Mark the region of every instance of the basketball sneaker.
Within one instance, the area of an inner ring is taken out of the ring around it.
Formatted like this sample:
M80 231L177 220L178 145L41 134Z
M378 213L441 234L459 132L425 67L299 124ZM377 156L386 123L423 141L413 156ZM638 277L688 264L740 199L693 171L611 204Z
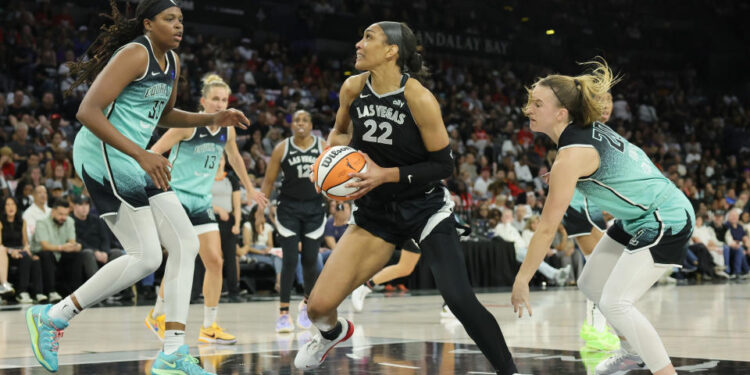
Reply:
M586 369L586 374L590 375L595 374L595 369L597 365L608 358L612 353L605 352L584 346L579 349L581 359Z
M361 285L352 292L351 299L352 305L355 312L362 312L365 298L373 291L365 285Z
M645 364L639 355L631 353L621 349L613 356L603 361L596 366L595 373L597 375L609 375L622 372L620 371L628 371L636 369L645 369Z
M201 327L199 336L198 341L204 343L226 345L231 345L236 344L237 340L235 336L225 332L223 330L215 321L210 327Z
M58 369L58 356L59 340L63 335L63 331L69 324L62 320L52 319L47 315L52 305L35 305L26 310L26 321L31 343L33 353L41 365L50 372L56 372Z
M608 352L618 350L620 347L620 341L616 334L612 333L609 329L603 332L599 331L590 324L584 323L580 330L580 336L585 342L587 348Z
M276 322L276 333L290 333L294 331L295 327L292 319L290 314L281 314L278 318Z
M294 364L298 369L307 370L317 368L322 364L330 350L338 344L347 340L353 335L354 327L352 323L345 319L339 317L338 321L342 326L341 334L333 340L326 340L319 332L308 342L300 348L295 358Z
M153 309L151 309L148 314L144 321L149 330L153 333L162 341L164 340L165 326L165 316L166 315L162 314L156 317L153 317Z
M211 373L206 371L200 367L198 359L192 357L189 353L187 345L182 345L178 350L173 353L168 355L161 351L154 362L151 368L151 375L214 375Z
M298 312L297 325L304 329L308 329L313 325L309 318L307 312L307 304L305 301L301 301L298 307Z

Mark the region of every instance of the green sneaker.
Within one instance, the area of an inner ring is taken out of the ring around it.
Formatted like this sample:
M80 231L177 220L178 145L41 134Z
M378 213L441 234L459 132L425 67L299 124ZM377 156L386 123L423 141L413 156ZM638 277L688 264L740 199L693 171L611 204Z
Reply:
M587 346L584 346L579 349L581 359L586 369L586 375L594 375L596 374L595 370L597 365L605 360L610 357L611 353L601 351L591 348Z
M195 358L190 355L187 345L183 345L175 352L169 355L165 354L164 351L160 352L153 364L151 370L151 375L214 375L200 367L198 359Z
M586 342L592 341L598 339L598 331L591 325L587 323L584 323L581 327L579 334L580 334L581 339L585 341Z
M620 349L620 341L617 335L615 334L609 329L605 332L601 332L594 329L594 336L590 340L586 340L586 345L590 348L606 352L616 351L616 350Z

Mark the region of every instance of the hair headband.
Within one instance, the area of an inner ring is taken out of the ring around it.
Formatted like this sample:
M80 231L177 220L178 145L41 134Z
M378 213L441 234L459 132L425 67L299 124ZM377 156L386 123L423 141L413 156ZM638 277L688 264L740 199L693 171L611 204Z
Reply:
M177 3L173 0L159 0L151 5L144 11L143 16L145 18L152 19L158 14L167 9L171 7L178 7Z

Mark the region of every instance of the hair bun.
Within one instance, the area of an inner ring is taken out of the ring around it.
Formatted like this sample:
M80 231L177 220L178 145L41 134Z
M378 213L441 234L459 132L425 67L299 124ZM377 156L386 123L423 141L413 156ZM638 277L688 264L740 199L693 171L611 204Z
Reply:
M210 73L205 76L202 80L202 81L204 85L209 85L215 83L225 83L223 79L218 75L214 73Z

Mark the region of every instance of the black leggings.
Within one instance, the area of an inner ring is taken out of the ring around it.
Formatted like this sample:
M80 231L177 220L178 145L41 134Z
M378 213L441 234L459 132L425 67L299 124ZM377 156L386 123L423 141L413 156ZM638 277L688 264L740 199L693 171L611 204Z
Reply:
M291 290L295 277L298 260L300 236L302 241L301 259L304 283L304 291L305 297L309 296L318 277L317 260L320 247L320 239L310 239L303 234L286 237L281 237L280 244L283 252L281 278L280 295L280 303L289 303L291 295Z
M458 236L456 231L454 219L450 217L441 222L420 244L424 258L431 270L441 294L451 311L463 325L469 335L500 375L511 375L518 372L497 321L491 314L478 300L471 286Z
M10 264L17 266L17 277L15 283L15 287L16 293L29 292L33 298L34 294L43 292L42 287L42 283L41 260L32 260L32 256L25 252L21 252L22 258L19 259L9 258Z

